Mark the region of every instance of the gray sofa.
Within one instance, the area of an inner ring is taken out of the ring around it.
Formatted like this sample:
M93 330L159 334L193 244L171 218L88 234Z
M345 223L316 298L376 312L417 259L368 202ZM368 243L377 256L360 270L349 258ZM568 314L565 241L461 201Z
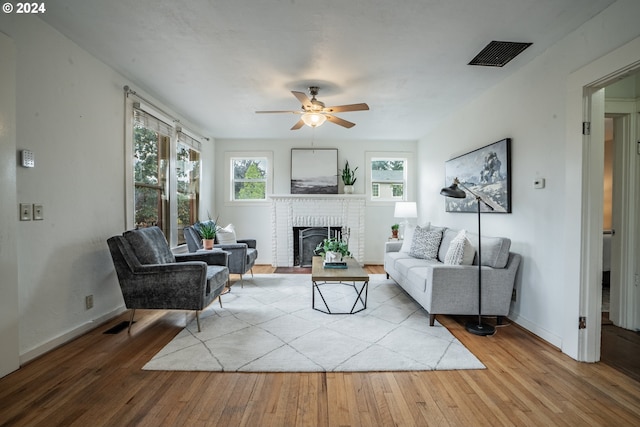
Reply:
M228 253L223 251L214 251L203 253L174 255L170 249L164 235L158 226L127 231L121 235L111 237L107 241L126 307L132 310L129 322L130 331L136 309L166 309L195 310L198 327L200 332L199 312L220 296L228 281L229 275L227 266Z
M401 250L404 242L389 242L385 243L384 268L387 276L392 278L430 314L430 325L433 326L437 314L464 315L478 315L478 297L477 288L478 276L477 251L472 265L447 265L443 262L450 244L460 230L441 227L430 227L443 229L443 235L438 251L437 259L421 259L413 257L407 251ZM510 252L511 239L498 237L486 237L482 235L482 316L498 316L498 322L509 313L511 299L517 270L521 260L521 255ZM477 234L467 233L467 238L476 249L479 240Z

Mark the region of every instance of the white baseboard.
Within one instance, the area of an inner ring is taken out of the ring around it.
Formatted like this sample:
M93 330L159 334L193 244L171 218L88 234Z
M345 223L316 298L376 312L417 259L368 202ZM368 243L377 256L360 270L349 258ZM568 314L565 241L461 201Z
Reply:
M511 312L508 317L508 318L515 323L552 345L560 349L562 348L562 338L540 327L534 323L516 313Z
M90 331L102 324L121 314L127 310L123 305L97 318L83 324L45 343L25 352L19 356L20 366L56 348L61 346Z

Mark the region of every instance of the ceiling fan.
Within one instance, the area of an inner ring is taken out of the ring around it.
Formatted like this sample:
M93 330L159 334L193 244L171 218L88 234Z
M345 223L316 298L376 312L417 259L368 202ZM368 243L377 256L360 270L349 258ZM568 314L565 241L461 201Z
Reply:
M310 100L304 92L292 91L292 94L302 103L301 110L265 111L256 111L256 113L285 113L300 114L301 118L290 130L298 130L304 125L312 127L317 127L323 124L326 120L349 129L356 124L335 116L331 113L369 110L368 104L363 103L326 107L324 103L316 99L319 89L316 85L309 88L309 93L312 97Z

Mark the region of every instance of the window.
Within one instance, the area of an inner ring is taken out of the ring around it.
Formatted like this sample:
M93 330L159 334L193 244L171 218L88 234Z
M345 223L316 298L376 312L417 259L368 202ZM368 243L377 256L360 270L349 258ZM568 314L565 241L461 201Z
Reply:
M177 230L178 244L185 243L183 232L185 227L197 222L199 202L200 174L200 153L195 147L199 147L199 143L192 138L182 132L178 132L178 139L176 159L177 201Z
M132 154L130 168L132 175L128 175L127 210L134 215L127 217L127 228L142 228L158 225L172 247L184 243L183 228L196 222L199 210L201 177L201 143L186 133L180 126L169 125L175 121L159 113L147 106L141 107L138 102L132 102L133 119L128 126Z
M169 231L168 216L168 196L169 136L172 132L171 126L148 115L137 108L134 112L133 142L134 157L133 161L134 177L134 185L135 227L140 228L158 225L167 236Z
M229 179L229 194L228 201L233 202L243 203L252 202L265 202L270 192L271 179L269 167L272 157L270 153L226 153L227 163L229 169L228 173Z
M380 184L376 183L373 183L372 186L372 198L376 198L380 197Z
M404 157L386 156L380 156L372 155L367 158L369 158L369 180L371 192L371 200L382 201L393 201L406 200L407 170L408 159Z

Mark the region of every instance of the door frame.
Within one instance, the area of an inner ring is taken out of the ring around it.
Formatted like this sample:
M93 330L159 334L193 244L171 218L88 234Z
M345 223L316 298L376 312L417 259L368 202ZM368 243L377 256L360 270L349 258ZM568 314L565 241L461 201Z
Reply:
M616 81L640 70L640 36L630 42L591 63L571 74L568 79L567 118L567 176L566 219L580 217L579 224L567 227L565 239L568 248L579 245L580 251L567 259L566 283L577 283L577 287L569 284L565 294L568 302L578 301L577 312L573 309L567 310L564 323L563 351L580 361L595 362L600 358L602 248L602 193L604 150L604 114L605 106L603 88ZM626 178L628 186L626 191L635 191L634 196L638 189L634 178L638 172L638 155L630 157L628 164L632 167ZM637 200L629 204L629 218L634 218L637 210ZM581 122L591 122L591 133L583 136ZM627 257L633 257L637 244L635 240ZM630 235L639 230L634 222L628 230ZM579 319L586 318L586 328L579 328ZM578 162L580 170L576 172L576 162ZM569 191L575 191L576 195L571 195Z

